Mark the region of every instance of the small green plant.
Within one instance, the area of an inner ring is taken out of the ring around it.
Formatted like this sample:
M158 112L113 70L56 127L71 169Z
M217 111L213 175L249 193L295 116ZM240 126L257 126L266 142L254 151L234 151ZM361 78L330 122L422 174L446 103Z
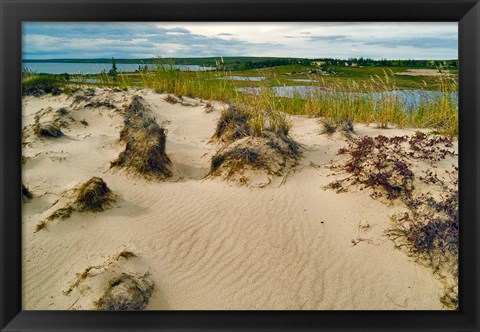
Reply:
M109 70L108 75L111 77L116 78L118 74L118 69L116 65L115 59L112 56L112 68Z

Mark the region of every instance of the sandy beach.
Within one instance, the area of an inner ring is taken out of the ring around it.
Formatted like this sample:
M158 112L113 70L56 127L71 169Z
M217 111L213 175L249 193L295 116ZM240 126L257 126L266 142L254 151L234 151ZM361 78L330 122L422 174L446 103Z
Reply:
M246 183L209 175L212 158L226 143L212 139L221 113L228 105L185 97L172 103L165 100L167 95L148 90L97 88L89 96L80 98L64 94L23 97L23 183L34 196L23 201L23 310L92 310L113 277L126 272L148 282L145 287L152 288L146 310L430 310L446 309L439 300L444 292L444 285L428 267L419 265L384 234L393 225L390 216L408 210L399 202L371 198L371 191L352 187L348 191L339 193L325 187L340 177L330 167L345 160L346 156L338 154L339 149L347 146L348 139L340 134L324 135L317 119L304 116L289 116L292 126L289 134L301 147L301 156L289 172L279 175L249 171ZM111 164L126 147L118 138L124 125L124 110L129 107L134 95L141 96L159 124L166 130L165 152L171 162L171 177L164 179L147 179L121 168L110 168ZM92 212L73 211L67 219L53 218L39 232L36 227L59 209L69 206L73 191L92 177L102 178L111 190L112 202L104 211ZM378 128L374 125L355 124L355 137L383 135L387 137L413 135L418 129ZM35 122L63 120L62 138L38 138L33 131ZM433 165L438 173L458 163L457 158L449 156ZM415 170L426 169L424 164L418 161ZM456 139L453 149L458 152Z

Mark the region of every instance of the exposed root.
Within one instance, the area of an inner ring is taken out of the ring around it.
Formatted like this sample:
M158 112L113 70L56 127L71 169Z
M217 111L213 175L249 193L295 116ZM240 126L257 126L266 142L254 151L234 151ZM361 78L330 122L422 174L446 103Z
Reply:
M94 303L97 310L117 311L120 310L141 310L145 308L153 291L154 285L152 281L145 276L137 276L132 274L122 273L122 274L110 280L106 290L103 296Z

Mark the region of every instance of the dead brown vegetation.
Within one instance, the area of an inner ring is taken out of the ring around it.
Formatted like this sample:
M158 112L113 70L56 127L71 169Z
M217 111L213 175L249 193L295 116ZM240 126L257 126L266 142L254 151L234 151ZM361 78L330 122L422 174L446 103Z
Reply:
M166 134L166 130L160 127L145 104L144 99L138 96L134 96L132 101L126 112L124 122L124 126L120 133L120 141L126 143L125 151L121 152L117 159L111 162L111 167L122 167L146 177L163 178L170 177L172 174L169 168L171 161L165 152Z
M228 145L215 154L212 158L211 165L210 174L215 175L225 175L228 179L237 173L241 173L247 169L263 170L272 175L285 175L295 165L300 154L300 147L294 140L287 136L278 134L271 131L265 131L262 136L249 136L238 140Z
M80 186L77 190L77 195L74 203L76 211L102 211L109 206L113 200L111 192L106 183L101 178L97 177L92 177L92 178Z
M245 112L233 105L229 105L228 108L222 111L220 118L217 124L215 132L213 138L225 142L229 142L245 137L249 136L253 134L253 132L248 122L249 122L250 117L249 113Z
M145 308L153 291L154 285L152 281L145 276L137 276L132 274L122 273L122 274L110 280L103 296L94 303L97 310L115 311L136 310L141 310Z

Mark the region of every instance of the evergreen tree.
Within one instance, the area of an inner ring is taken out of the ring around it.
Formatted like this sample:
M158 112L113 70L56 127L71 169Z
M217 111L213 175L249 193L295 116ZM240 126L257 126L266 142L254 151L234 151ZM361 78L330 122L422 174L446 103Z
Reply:
M118 72L117 68L116 63L113 57L112 58L112 67L109 72L109 76L114 77L116 77L118 73Z

